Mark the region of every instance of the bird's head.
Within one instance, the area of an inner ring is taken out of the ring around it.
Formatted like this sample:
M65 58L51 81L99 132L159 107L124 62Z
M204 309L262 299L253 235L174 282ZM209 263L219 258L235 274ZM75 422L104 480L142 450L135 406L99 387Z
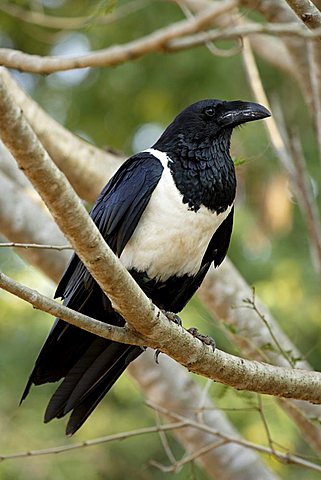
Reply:
M173 121L167 128L153 147L163 151L168 151L178 146L189 145L193 148L199 145L210 145L217 142L223 141L223 143L229 142L233 128L245 123L269 117L271 114L266 108L259 104L251 102L237 101L225 101L214 99L208 99L199 101L185 108Z

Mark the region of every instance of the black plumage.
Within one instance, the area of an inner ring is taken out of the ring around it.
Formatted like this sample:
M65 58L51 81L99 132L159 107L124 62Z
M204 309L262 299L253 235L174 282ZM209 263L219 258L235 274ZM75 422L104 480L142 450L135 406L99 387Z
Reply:
M90 215L108 244L143 290L159 308L176 313L184 307L202 282L211 264L218 266L226 256L232 230L236 182L233 162L229 154L230 138L234 127L242 123L267 117L269 112L258 104L246 102L227 102L216 100L203 100L188 107L178 115L152 148L131 157L124 163L104 188L92 209ZM45 414L45 421L61 417L72 411L67 427L67 434L72 434L79 428L129 364L144 351L139 347L121 344L100 338L57 319L37 359L22 397L26 397L32 384L38 385L63 379L50 401ZM126 322L114 311L109 301L76 254L72 258L57 288L56 297L63 297L64 305L105 322L121 326Z

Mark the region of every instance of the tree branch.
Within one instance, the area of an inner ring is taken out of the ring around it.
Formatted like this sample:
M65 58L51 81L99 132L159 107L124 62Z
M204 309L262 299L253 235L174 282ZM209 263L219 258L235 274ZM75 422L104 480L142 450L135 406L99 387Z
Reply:
M169 410L163 408L156 404L151 404L150 406L164 415L165 415L178 421L184 422L184 420L188 421L189 425L195 427L213 434L224 440L239 444L247 448L259 451L260 452L269 454L275 456L279 460L285 463L292 463L306 467L316 471L321 472L321 466L310 462L303 459L295 455L287 454L289 453L284 454L283 452L272 450L271 448L258 445L243 439L239 440L235 438L231 439L230 436L223 433L216 429L207 426L200 423L196 421L188 420L182 415Z
M177 411L184 411L186 416L195 417L193 407L200 407L202 411L202 421L207 424L233 436L239 435L224 414L220 411L202 388L192 379L190 374L179 364L166 356L161 355L158 366L154 360L154 353L149 349L129 366L129 371L137 382L145 397L152 402L156 402L166 408L171 408ZM198 459L198 461L206 471L210 478L225 480L229 480L237 475L238 480L245 480L258 477L262 480L276 480L276 476L264 465L259 457L253 452L247 451L241 446L229 443L216 450L212 450ZM34 240L37 241L37 236L44 232L51 232L51 237L46 238L48 242L56 242L55 229L51 228L56 225L48 213L43 220L42 227L33 229L33 225L40 216L41 208L38 204L28 206L28 224L23 226L31 230ZM174 431L174 434L187 451L193 451L213 440L213 436L195 429L186 428ZM46 255L42 256L36 265L56 282L64 270L64 265L61 265L59 252L49 252L54 255L61 270L58 275L51 269L46 269ZM14 201L10 195L5 198L8 204L15 203L15 210L12 214L11 223L16 224L17 210L26 204L25 199L26 195L24 191L22 195ZM33 260L32 250L21 250L27 260ZM0 229L3 225L0 208ZM243 467L241 473L239 467L239 461ZM3 189L0 182L0 194ZM302 402L305 406L310 404Z
M7 454L0 454L0 462L5 460L39 456L57 454L64 453L86 447L95 446L116 441L147 434L167 431L171 431L188 427L184 422L176 422L169 424L143 428L127 432L123 432L102 437L91 440L88 440L70 445L64 445L38 450L32 450Z
M64 250L72 250L72 247L68 245L54 245L38 244L26 243L6 242L1 242L0 244L0 248L21 248L28 249L32 248L36 249L55 250L61 251Z
M75 326L101 337L117 342L143 346L145 342L126 327L122 327L114 326L87 316L62 305L53 300L26 286L22 285L0 272L0 287L10 293L24 300L30 304L35 308L61 319Z
M153 32L146 36L123 45L119 46L118 45L82 56L64 58L52 57L43 57L36 55L30 55L10 49L0 49L0 64L8 67L15 68L19 70L37 73L50 73L78 68L91 67L114 66L140 57L148 53L157 51L159 52L167 50L167 44L175 38L205 30L212 23L214 18L234 8L237 3L237 0L224 0L208 8L192 19L183 20L166 27Z
M286 0L288 4L296 14L301 21L310 29L315 29L321 27L321 13L315 5L309 0ZM321 40L321 35L320 38Z
M154 306L130 276L106 244L64 176L53 163L26 121L21 111L12 100L0 75L0 131L4 142L14 155L19 165L25 172L44 200L59 225L85 265L110 299L114 307L127 321L130 327L148 340L146 344L159 349L194 372L241 389L281 396L308 400L314 403L321 403L321 374L297 370L286 369L244 360L216 350L214 354L211 348L205 346L187 332L171 322Z

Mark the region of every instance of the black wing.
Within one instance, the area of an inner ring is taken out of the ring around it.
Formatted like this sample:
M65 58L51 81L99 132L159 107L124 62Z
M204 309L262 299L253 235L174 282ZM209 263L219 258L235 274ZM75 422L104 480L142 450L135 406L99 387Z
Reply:
M90 212L90 215L103 237L114 253L120 256L125 246L132 235L145 208L162 174L163 168L159 160L147 152L142 152L128 159L118 170L102 191ZM78 257L74 254L57 288L55 297L66 298L93 281L91 277Z
M67 433L73 433L78 429L126 367L131 360L141 353L141 348L116 343L100 338L57 319L54 324L36 362L22 397L22 401L27 395L32 384L37 385L65 378L53 396L46 411L45 420L63 416L69 411L73 410L67 429ZM163 168L159 160L147 152L133 156L124 163L104 188L92 209L90 215L108 244L116 254L120 254L133 233L146 206L161 176ZM74 254L57 288L56 297L62 297L65 305L75 310L111 324L123 325L124 321L113 309L109 300L103 293L78 257Z

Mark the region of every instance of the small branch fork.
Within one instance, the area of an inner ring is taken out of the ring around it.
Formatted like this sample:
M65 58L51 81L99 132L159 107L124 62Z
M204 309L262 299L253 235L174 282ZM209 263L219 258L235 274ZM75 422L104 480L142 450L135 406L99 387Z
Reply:
M176 472L187 463L192 461L205 454L214 448L218 448L227 443L232 443L240 445L248 449L274 456L278 461L288 464L295 464L321 473L321 466L301 458L299 456L275 450L274 448L262 446L246 440L228 435L205 424L176 413L160 406L148 402L149 406L163 415L175 419L172 423L143 428L127 432L118 433L69 445L63 445L45 449L24 451L7 454L0 454L0 461L39 456L66 453L77 449L89 447L111 442L153 433L171 431L186 428L194 428L212 435L217 438L216 439L193 452L186 455L181 459L169 466L163 466L156 462L149 462L154 466L165 472Z

